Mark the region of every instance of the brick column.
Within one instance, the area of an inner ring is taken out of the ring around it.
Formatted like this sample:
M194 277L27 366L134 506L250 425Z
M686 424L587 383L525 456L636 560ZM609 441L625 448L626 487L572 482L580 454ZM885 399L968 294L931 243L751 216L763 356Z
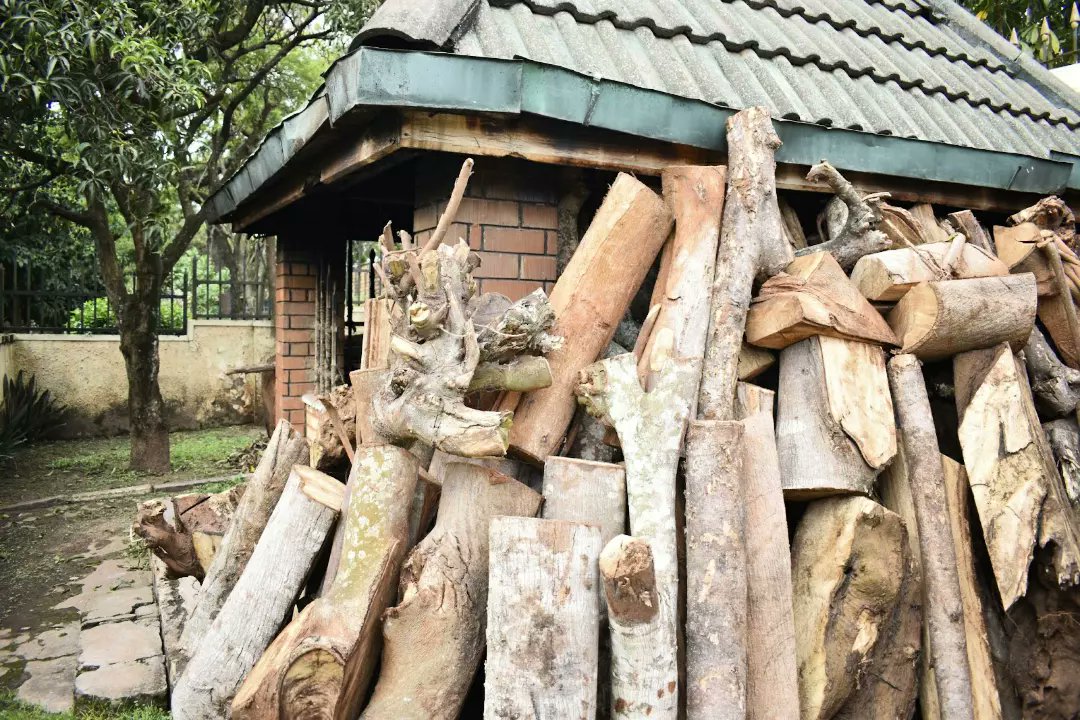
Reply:
M481 292L500 292L515 301L542 286L549 292L555 281L558 219L556 190L558 186L555 168L521 161L479 158L476 162L466 195L459 210L456 223L447 234L446 242L456 243L459 238L465 239L481 258L481 267L473 274L480 282ZM460 166L460 160L435 156L421 164L418 173L413 232L421 244L429 237L446 205L454 179Z
M276 273L275 318L276 352L275 405L277 416L290 421L297 430L302 430L305 422L304 405L300 396L314 389L314 327L317 274L317 258L308 250L282 236L277 243L278 250Z

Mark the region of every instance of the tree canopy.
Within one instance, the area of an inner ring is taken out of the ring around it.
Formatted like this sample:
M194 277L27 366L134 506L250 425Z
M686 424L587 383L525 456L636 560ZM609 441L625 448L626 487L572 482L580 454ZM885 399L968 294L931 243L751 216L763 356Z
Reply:
M1077 55L1077 31L1080 24L1080 7L1072 0L962 0L962 4L1002 35L1025 49L1041 62L1052 67L1080 61Z

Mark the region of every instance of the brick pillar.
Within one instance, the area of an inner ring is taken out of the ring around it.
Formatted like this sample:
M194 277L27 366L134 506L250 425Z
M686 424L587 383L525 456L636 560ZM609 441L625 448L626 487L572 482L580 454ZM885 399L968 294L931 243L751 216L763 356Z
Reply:
M314 389L314 336L315 298L317 278L317 258L307 249L283 236L278 241L276 274L275 317L276 351L275 406L278 418L288 419L297 430L304 429L305 413L301 395Z
M521 161L479 158L476 162L466 195L457 214L457 221L447 234L446 241L454 244L461 237L481 256L481 267L473 274L480 282L481 292L498 292L516 300L543 286L549 293L556 277L557 223L557 168ZM460 160L433 156L420 164L417 175L416 205L414 215L414 233L421 244L429 237L446 205L453 182L460 167Z

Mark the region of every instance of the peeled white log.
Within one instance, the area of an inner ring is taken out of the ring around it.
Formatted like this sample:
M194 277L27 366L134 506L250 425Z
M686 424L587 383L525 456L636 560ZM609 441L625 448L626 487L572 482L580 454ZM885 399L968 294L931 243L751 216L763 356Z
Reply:
M856 264L851 275L851 279L867 299L877 302L894 302L900 299L913 287L919 283L946 279L951 275L960 278L974 278L1009 275L1008 266L988 251L971 243L965 243L950 273L942 266L952 243L928 243L914 247L895 249L864 256Z

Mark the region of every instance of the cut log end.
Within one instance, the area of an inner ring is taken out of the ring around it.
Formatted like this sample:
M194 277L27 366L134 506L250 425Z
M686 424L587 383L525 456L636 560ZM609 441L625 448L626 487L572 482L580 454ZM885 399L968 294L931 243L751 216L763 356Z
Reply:
M600 554L599 567L604 584L609 611L613 616L628 624L649 622L658 614L658 608L652 552L646 540L621 535L612 539Z

